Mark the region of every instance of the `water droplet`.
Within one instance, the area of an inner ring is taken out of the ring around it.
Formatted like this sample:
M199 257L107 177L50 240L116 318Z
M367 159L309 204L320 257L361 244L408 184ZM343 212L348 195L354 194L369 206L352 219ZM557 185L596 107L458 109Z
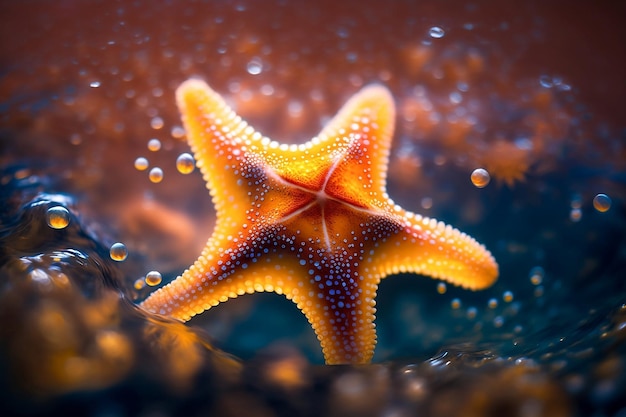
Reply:
M69 225L70 219L70 213L65 207L61 206L55 206L47 209L47 222L50 227L54 229L63 229Z
M151 182L155 183L159 183L162 181L163 177L163 173L162 169L158 167L155 167L150 170L149 174L149 178Z
M582 216L582 212L580 208L573 208L570 212L570 220L573 222L578 222L581 220Z
M483 168L476 168L472 173L470 178L473 185L479 188L484 188L489 184L490 180L490 176L487 170Z
M173 126L171 130L171 136L177 139L180 139L184 137L185 135L185 131L183 127L181 126Z
M150 124L153 129L158 130L162 128L164 124L163 119L159 117L155 117L151 119Z
M456 91L449 94L449 99L452 104L457 104L461 103L463 99L462 95L458 92L457 93Z
M580 209L582 206L582 196L579 194L573 194L570 203L570 207L573 209Z
M159 139L153 138L148 141L148 145L147 146L150 151L155 152L161 149L161 143Z
M545 272L543 268L539 266L535 267L533 267L530 271L529 276L530 280L533 285L539 285L542 283Z
M261 73L263 69L263 64L261 59L257 57L255 57L247 63L247 72L252 75L257 75Z
M177 170L183 174L188 174L194 171L195 166L195 162L193 156L188 153L184 153L179 155L176 161Z
M119 242L113 244L110 248L110 256L112 260L120 262L125 260L126 259L128 255L128 251L126 247L123 243Z
M596 210L600 212L605 212L609 210L611 206L612 202L610 197L606 194L600 193L595 196L593 200L593 205Z
M447 287L445 283L441 282L437 284L437 291L439 294L443 294L446 293L447 289Z
M147 159L143 157L139 157L135 160L134 165L134 167L139 171L143 171L147 169L149 167L149 163Z
M545 88L549 88L553 87L553 82L552 78L546 75L541 75L539 79L539 82L541 86Z
M136 290L140 290L144 288L146 284L145 285L145 280L141 278L138 278L134 283L133 285Z
M156 286L160 284L162 280L162 278L161 274L157 271L151 271L146 274L145 281L148 286Z
M430 37L437 39L444 37L445 33L445 31L441 28L437 26L436 26L429 28L429 32L428 32Z

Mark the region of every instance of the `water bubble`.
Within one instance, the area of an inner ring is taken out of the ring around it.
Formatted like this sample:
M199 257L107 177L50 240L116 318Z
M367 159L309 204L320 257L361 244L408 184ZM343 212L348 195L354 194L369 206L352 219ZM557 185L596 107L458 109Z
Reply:
M70 219L70 213L65 207L61 206L55 206L47 209L47 222L50 227L54 229L63 229L69 225Z
M184 137L185 133L185 131L183 127L181 126L173 126L171 130L171 136L177 139L180 139Z
M137 171L142 171L146 170L149 166L149 163L147 159L143 157L139 157L135 160L134 165L135 169L139 170Z
M540 285L536 287L534 291L534 295L535 297L539 297L543 296L544 292L544 287Z
M503 300L508 303L512 302L514 297L512 292L510 291L505 291L503 294Z
M162 278L161 274L157 271L151 271L146 274L145 279L146 284L150 286L156 286L160 284L162 280Z
M437 39L444 37L445 33L445 31L440 27L436 26L429 28L429 32L428 32L430 37Z
M183 153L179 155L176 161L177 170L183 174L188 174L194 171L195 166L195 162L193 156L188 153Z
M150 170L149 174L149 178L151 182L155 183L159 183L162 181L163 177L163 173L162 169L158 167L155 167Z
M582 216L582 212L580 208L573 208L570 212L570 220L573 222L578 222L581 220Z
M462 95L458 92L453 92L449 94L449 99L452 104L457 104L461 103L463 99Z
M593 200L593 205L596 210L600 212L605 212L609 210L611 206L612 202L610 197L606 194L600 193L595 196Z
M490 309L494 309L497 308L498 304L498 300L496 298L492 298L488 300L488 306Z
M451 305L452 309L459 309L461 306L461 301L459 298L455 298L451 301Z
M422 208L427 210L432 208L433 204L433 201L431 197L423 197L421 200L421 206Z
M573 209L580 209L582 206L582 196L579 194L573 194L570 203L570 207Z
M247 63L247 72L252 75L257 75L261 73L263 69L263 64L261 59L257 57L255 57Z
M475 319L477 315L477 308L473 307L469 307L466 314L468 319L471 320Z
M161 149L161 143L159 139L153 138L148 141L148 145L147 146L150 151L155 152Z
M101 86L101 82L99 81L94 81L90 82L89 86L92 88L97 88Z
M139 278L134 282L133 286L136 290L140 290L144 288L146 284L144 279L143 278Z
M123 243L119 242L115 242L110 248L110 256L112 260L120 262L125 260L126 259L128 255L128 251L126 247Z
M539 79L539 82L541 86L545 88L549 88L553 87L553 82L552 78L546 75L541 75Z
M484 188L489 184L490 180L490 176L487 170L483 168L476 168L472 173L470 178L473 185L479 188Z
M162 128L164 124L163 119L159 117L155 117L151 119L150 124L153 129L158 130Z
M504 318L501 316L496 316L493 321L493 323L494 327L499 328L503 326L504 322Z
M437 284L437 291L439 294L443 294L446 293L447 289L447 287L445 283L441 282Z
M535 267L534 267L530 270L529 277L530 280L533 285L539 285L542 283L545 272L543 268L539 266Z

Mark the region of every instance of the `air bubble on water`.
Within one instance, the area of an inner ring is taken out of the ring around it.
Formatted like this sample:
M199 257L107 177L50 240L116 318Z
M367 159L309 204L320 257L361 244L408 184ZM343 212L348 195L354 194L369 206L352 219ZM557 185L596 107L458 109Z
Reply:
M162 128L164 124L163 119L159 117L153 117L150 122L151 127L156 130L158 130Z
M531 269L529 274L529 278L532 284L536 286L541 284L542 283L545 272L543 268L539 266L536 266Z
M146 284L145 280L143 278L139 278L134 282L133 286L136 290L140 290L144 288Z
M593 200L593 205L596 210L600 212L605 212L609 210L611 206L612 202L610 197L606 194L600 193L595 196Z
M449 99L452 104L457 104L461 103L463 99L462 95L458 92L457 93L456 91L449 94Z
M552 78L546 75L541 75L539 79L539 82L542 87L547 88L552 88L553 86L553 82Z
M155 152L161 149L161 143L159 139L153 138L149 140L147 146L150 151Z
M151 271L147 273L145 277L145 281L148 286L156 286L160 284L162 280L162 278L161 274L157 271Z
M155 183L159 183L162 181L163 177L163 173L162 169L158 167L155 167L150 170L149 174L149 178L151 182Z
M436 26L429 28L429 32L428 32L430 37L437 39L444 37L445 33L445 31L440 27Z
M144 157L139 157L135 160L134 165L135 169L139 170L137 171L142 171L146 170L149 166L149 161Z
M69 225L70 221L70 213L65 207L61 206L55 206L47 209L47 222L50 227L54 229L63 229Z
M570 203L570 207L573 209L580 209L582 206L582 196L579 194L577 193L572 195Z
M173 126L171 130L171 136L177 139L180 139L184 137L185 135L185 131L183 127L181 126Z
M490 180L490 176L487 170L483 168L476 168L471 174L470 178L473 185L479 188L484 188L489 184Z
M128 255L128 251L126 247L123 243L119 242L115 242L110 248L110 256L112 260L120 262L125 260L126 259Z
M253 57L247 64L247 72L252 75L256 75L260 74L263 70L263 63L261 59L257 57Z
M195 165L195 161L192 155L188 153L183 153L179 155L176 161L176 166L178 171L183 174L188 174L194 171Z

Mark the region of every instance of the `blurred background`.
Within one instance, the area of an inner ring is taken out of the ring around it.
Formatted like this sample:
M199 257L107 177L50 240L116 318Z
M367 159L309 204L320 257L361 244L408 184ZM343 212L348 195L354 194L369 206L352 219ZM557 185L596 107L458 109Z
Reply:
M260 415L370 412L374 415L482 415L510 409L509 415L625 415L626 237L626 102L626 7L623 2L523 2L513 5L496 1L413 2L409 1L240 1L33 1L0 3L0 159L3 215L0 266L0 339L4 385L9 410L35 414L75 407L87 414L106 396L112 414L129 415L156 409L164 415L208 411L236 416L236 398ZM404 274L384 279L378 293L376 365L356 370L324 367L318 341L305 318L289 300L275 294L252 294L224 303L182 325L146 315L132 305L177 276L196 259L213 228L215 212L198 169L186 175L177 170L176 158L189 151L174 100L174 89L188 77L201 77L259 132L283 143L303 143L315 135L351 95L370 82L384 84L392 91L397 107L396 130L390 159L388 190L392 200L407 209L451 224L488 246L500 265L500 280L490 289L473 293L417 275ZM46 225L49 207L65 206L70 225L58 231ZM271 374L299 396L247 383ZM129 254L122 263L112 259L108 248L121 241ZM452 393L466 399L450 410L437 408ZM199 395L227 380L224 395ZM487 410L479 400L487 391L497 404ZM488 171L488 180L471 176L478 167ZM159 271L161 280L144 279L149 271ZM483 391L467 391L484 377ZM275 376L268 364L285 364ZM41 405L23 408L36 397ZM371 387L387 386L382 395ZM135 410L126 405L135 395Z

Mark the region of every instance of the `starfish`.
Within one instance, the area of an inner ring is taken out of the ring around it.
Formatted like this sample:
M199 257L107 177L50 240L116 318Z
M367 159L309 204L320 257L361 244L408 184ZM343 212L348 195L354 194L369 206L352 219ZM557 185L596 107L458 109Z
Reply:
M189 143L212 196L217 218L213 233L197 261L175 280L151 294L141 305L149 311L186 320L220 303L247 293L267 291L282 294L295 303L308 319L320 342L327 364L358 364L371 362L376 341L375 326L375 297L381 279L392 274L412 272L443 280L473 290L487 287L497 280L498 267L491 253L469 236L441 222L406 211L391 200L386 191L386 173L395 120L394 102L388 90L380 85L368 85L350 99L318 136L303 144L282 144L261 135L231 110L222 98L203 81L190 78L177 89L176 96Z

